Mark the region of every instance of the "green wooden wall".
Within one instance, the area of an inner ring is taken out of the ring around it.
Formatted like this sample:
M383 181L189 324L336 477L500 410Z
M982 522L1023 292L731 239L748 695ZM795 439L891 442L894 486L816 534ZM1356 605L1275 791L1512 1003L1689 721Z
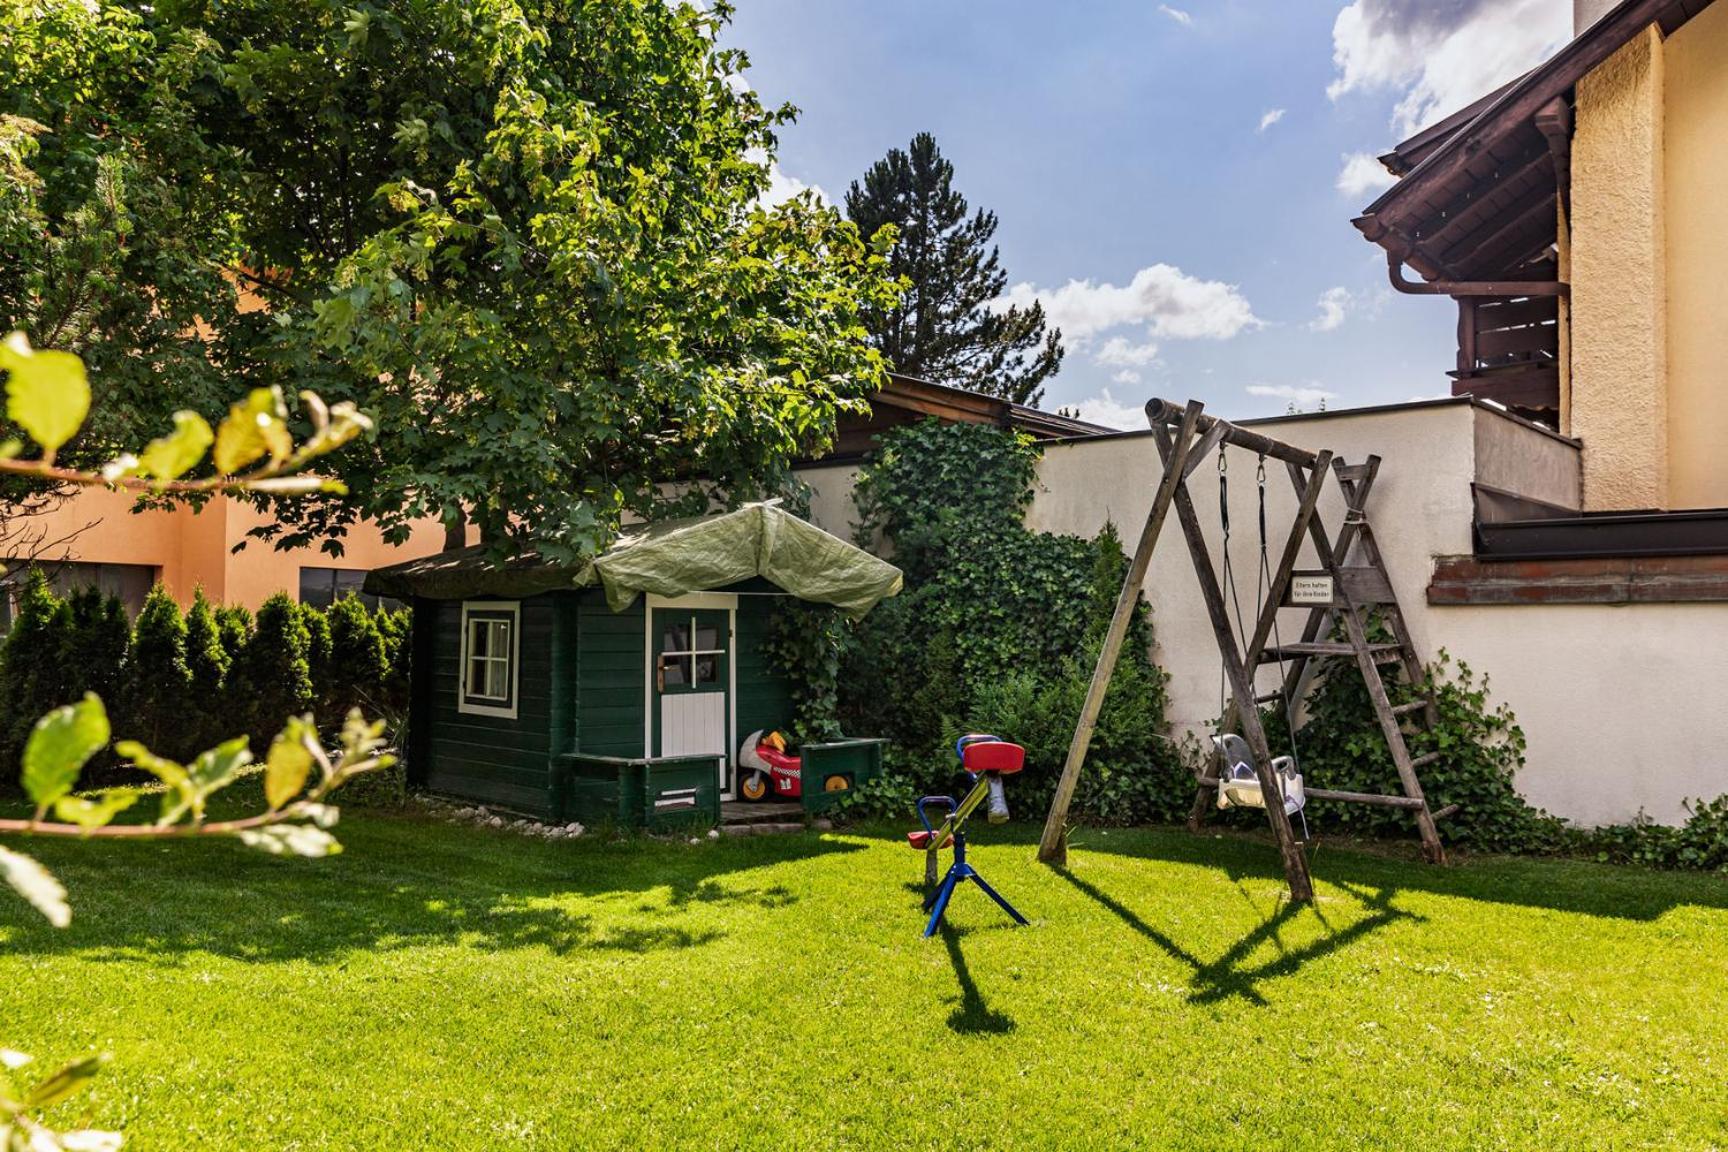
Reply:
M457 708L461 601L417 601L415 611L430 614L431 669L425 685L428 722L416 736L426 751L425 769L415 774L431 790L538 815L550 815L549 764L554 707L552 683L554 636L559 606L552 595L521 600L517 716L513 719L461 713Z
M597 588L570 597L575 618L575 721L570 750L601 756L636 757L644 755L645 621L644 599L640 597L623 613L613 613Z
M794 718L790 681L771 668L763 647L779 597L741 594L738 601L735 638L737 743L757 729L789 729Z

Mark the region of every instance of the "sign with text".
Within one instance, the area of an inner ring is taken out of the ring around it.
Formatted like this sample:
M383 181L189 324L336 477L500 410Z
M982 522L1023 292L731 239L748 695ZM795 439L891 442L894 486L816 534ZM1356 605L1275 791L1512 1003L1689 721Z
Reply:
M1328 574L1293 574L1289 587L1288 603L1293 606L1328 607L1334 603L1334 584L1332 576Z

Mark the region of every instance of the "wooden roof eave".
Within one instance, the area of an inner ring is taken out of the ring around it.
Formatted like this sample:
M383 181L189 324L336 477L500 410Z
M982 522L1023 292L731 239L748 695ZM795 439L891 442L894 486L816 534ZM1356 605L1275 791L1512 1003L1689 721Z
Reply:
M1665 29L1675 28L1704 7L1709 0L1624 0L1618 7L1559 50L1552 58L1509 87L1479 115L1427 155L1364 211L1363 217L1374 217L1388 224L1406 223L1421 201L1443 192L1447 185L1496 142L1533 121L1551 100L1570 91L1575 84L1651 23L1659 23Z

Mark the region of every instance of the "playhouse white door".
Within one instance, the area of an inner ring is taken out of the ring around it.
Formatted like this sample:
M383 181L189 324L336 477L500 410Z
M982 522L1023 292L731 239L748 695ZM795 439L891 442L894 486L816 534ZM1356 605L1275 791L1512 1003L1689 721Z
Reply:
M731 607L711 604L708 597L685 599L652 607L652 754L664 757L715 756L721 797L731 798L730 780L732 621Z

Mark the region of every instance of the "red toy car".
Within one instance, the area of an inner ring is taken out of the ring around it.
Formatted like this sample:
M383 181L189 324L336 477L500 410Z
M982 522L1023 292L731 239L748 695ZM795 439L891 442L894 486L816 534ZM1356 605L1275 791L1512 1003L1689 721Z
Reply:
M802 797L801 758L787 753L785 738L777 731L759 730L750 734L740 748L738 759L739 778L738 787L740 798L749 801L760 801L770 797L797 798ZM833 775L823 781L823 790L831 792L847 790L851 785L847 776Z

